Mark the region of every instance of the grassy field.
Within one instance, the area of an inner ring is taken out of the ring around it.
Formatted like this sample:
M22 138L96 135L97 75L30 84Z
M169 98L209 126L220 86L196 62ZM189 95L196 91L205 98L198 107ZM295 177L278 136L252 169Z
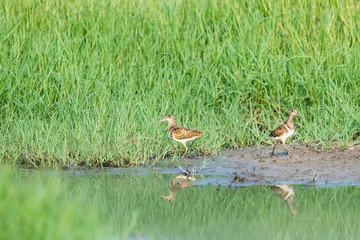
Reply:
M113 164L146 164L175 152L178 156L184 149L173 144L167 137L165 123L156 127L155 123L169 113L173 113L179 125L203 131L206 135L191 145L189 154L216 154L220 149L269 144L268 131L284 121L290 108L296 108L304 119L296 121L297 133L291 140L300 143L319 142L325 146L336 140L343 147L358 142L360 134L360 66L360 41L359 37L360 1L254 0L156 0L142 1L106 0L2 0L0 6L0 162L22 162L42 166L86 163L90 165Z
M122 176L118 175L78 176L55 172L46 174L40 171L33 172L3 169L4 165L0 170L0 239L107 239L237 239L240 235L242 239L358 239L360 220L356 214L359 209L360 191L358 187L326 188L308 188L294 185L296 195L294 207L299 213L295 218L291 215L284 201L279 198L266 186L257 187L233 188L224 187L217 191L215 186L198 186L178 192L175 201L170 203L161 198L160 194L168 194L168 181L174 175Z

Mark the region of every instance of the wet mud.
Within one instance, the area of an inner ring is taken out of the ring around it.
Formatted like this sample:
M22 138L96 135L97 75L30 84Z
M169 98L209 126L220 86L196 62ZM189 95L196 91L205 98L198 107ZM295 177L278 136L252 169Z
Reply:
M219 177L218 179L208 180L210 184L248 185L277 184L295 184L325 186L339 186L360 185L360 146L356 145L349 148L334 148L327 150L320 150L315 147L317 146L305 145L288 147L292 156L287 155L283 148L278 146L274 156L271 157L272 146L253 148L247 148L242 150L234 151L228 150L221 152L221 156L212 161L208 162L199 172L199 174L218 176L228 176L227 178ZM195 169L200 169L199 163L195 163L201 159L189 160L188 164L195 166ZM187 164L185 159L183 164Z
M274 156L271 156L272 146L268 146L255 148L247 148L240 150L226 150L221 152L218 157L205 156L172 160L168 159L160 160L158 165L151 167L106 168L100 169L101 168L90 169L86 168L74 170L74 169L65 170L65 172L78 175L108 174L111 175L134 175L167 174L181 175L187 168L191 171L191 176L198 180L193 185L215 185L221 187L227 186L232 187L262 185L295 184L325 187L344 186L360 186L360 145L355 145L349 148L333 148L326 150L322 150L313 145L301 145L293 147L287 146L291 156L287 155L282 146L277 147ZM59 172L55 171L48 174L62 174Z

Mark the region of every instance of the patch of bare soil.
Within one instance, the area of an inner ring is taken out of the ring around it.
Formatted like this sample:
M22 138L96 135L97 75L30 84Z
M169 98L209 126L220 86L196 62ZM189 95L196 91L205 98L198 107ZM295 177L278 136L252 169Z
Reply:
M302 184L326 186L360 185L360 146L356 145L349 148L334 148L327 150L319 150L315 146L307 145L302 145L293 147L287 146L291 156L287 155L282 146L277 146L275 152L275 156L271 157L272 146L253 148L247 148L242 150L234 151L226 150L221 153L221 157L209 162L201 169L200 174L216 176L227 176L224 178L219 178L207 179L207 184L228 184L248 185L271 184ZM196 168L200 170L199 159L189 160L189 164L197 162Z

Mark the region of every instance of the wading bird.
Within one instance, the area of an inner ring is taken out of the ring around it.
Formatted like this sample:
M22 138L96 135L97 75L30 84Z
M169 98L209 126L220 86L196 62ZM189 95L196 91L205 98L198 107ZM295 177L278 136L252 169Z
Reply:
M204 135L202 132L181 127L176 125L175 122L173 115L169 114L164 119L160 120L157 124L162 123L160 122L168 121L168 131L169 137L178 142L183 144L186 150L182 157L183 159L186 154L188 150L187 145L186 147L186 142L195 140L197 138Z
M276 128L275 130L271 132L269 136L273 138L274 140L281 141L287 154L290 156L290 155L285 146L285 143L286 139L293 135L295 128L293 120L293 118L295 115L301 118L301 117L297 112L295 109L291 109L291 110L287 119L285 123ZM275 143L272 152L271 156L275 155L274 154L275 149L276 145L276 141Z

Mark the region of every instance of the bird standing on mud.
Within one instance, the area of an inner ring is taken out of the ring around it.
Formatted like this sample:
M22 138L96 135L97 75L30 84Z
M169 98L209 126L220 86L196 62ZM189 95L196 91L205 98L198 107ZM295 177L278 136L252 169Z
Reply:
M290 156L290 155L285 146L285 143L286 139L293 135L295 128L293 120L293 118L295 115L301 118L301 116L297 113L296 109L291 109L291 110L287 119L285 123L276 128L275 130L271 132L269 136L273 138L274 140L281 141L287 154ZM276 143L275 143L272 151L271 156L273 156L275 151Z
M195 140L195 139L204 135L201 131L193 130L182 127L176 125L175 122L173 115L169 114L164 119L160 120L157 124L162 123L160 122L168 121L168 131L169 137L178 142L183 144L186 149L185 153L182 156L183 159L188 150L187 145L186 147L186 142Z

